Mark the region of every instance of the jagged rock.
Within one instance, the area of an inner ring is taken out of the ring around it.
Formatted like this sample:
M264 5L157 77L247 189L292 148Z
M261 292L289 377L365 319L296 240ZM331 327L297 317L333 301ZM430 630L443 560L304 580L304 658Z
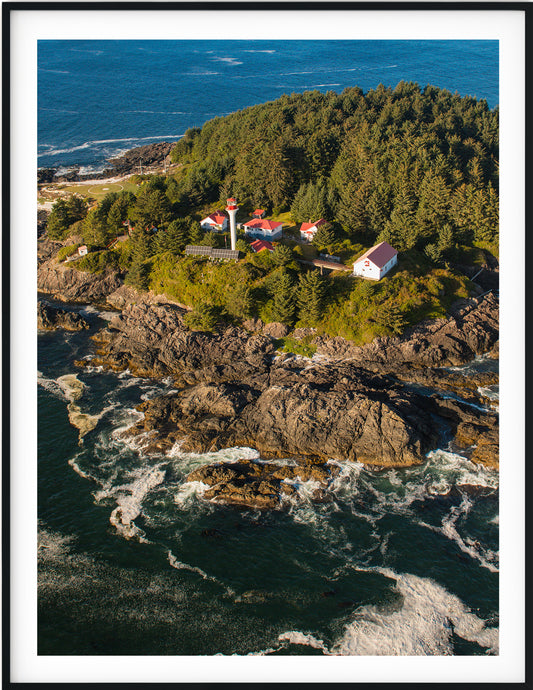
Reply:
M56 299L67 302L95 303L104 304L108 295L112 293L122 285L122 281L116 273L109 271L97 274L77 270L57 263L55 259L51 259L39 265L37 273L37 286L39 291L52 295Z
M163 165L173 145L171 142L158 142L131 149L115 159L109 159L109 164L106 169L98 173L93 172L86 174L80 174L80 169L77 165L63 174L57 175L58 168L42 168L37 171L38 184L68 181L82 181L86 179L106 179L111 176L134 174L140 173L140 166L142 162L143 172L147 171L152 167Z
M130 304L135 304L141 298L139 292L131 286L121 285L120 287L106 297L106 300L109 305L119 310L123 309Z
M284 338L290 331L289 327L282 323L278 322L272 322L265 325L262 330L262 333L275 339Z
M318 466L281 465L250 460L240 460L235 463L217 463L198 468L189 474L186 481L198 481L212 487L204 492L204 498L221 503L244 507L262 509L280 508L282 495L293 495L296 491L294 487L285 481L286 479L305 481L312 478L320 482L325 488L335 472L335 466L325 464ZM317 500L323 500L323 494L317 494Z
M198 384L184 389L171 396L162 396L143 403L144 418L138 425L137 432L157 430L160 435L171 434L171 440L182 439L182 450L204 452L232 446L253 446L265 457L296 457L349 459L380 466L405 466L421 462L424 455L437 441L434 423L425 397L410 391L384 377L380 377L349 365L321 366L295 372L277 367L275 383L255 388L247 383ZM312 464L305 470L306 476L318 478L319 471ZM281 386L278 380L284 376L287 384Z
M442 319L413 330L411 339L381 339L361 348L348 347L344 356L355 355L350 361L337 359L311 366L289 355L275 358L272 338L232 326L225 327L215 334L189 331L183 322L184 310L159 298L143 295L139 302L129 305L94 337L98 344L97 356L89 361L93 366L100 364L117 370L128 367L133 374L145 376L172 376L181 390L168 398L154 399L144 405L145 418L136 431L154 431L160 444L169 446L179 439L184 451L205 452L239 445L254 446L265 457L294 457L350 459L378 466L404 466L421 462L426 452L436 447L445 428L456 434L462 423L477 423L493 429L498 417L484 414L475 408L438 395L430 396L431 390L453 391L466 400L479 404L478 387L497 383L496 374L481 374L471 377L437 368L435 364L456 363L462 358L492 348L497 340L497 303L492 295L462 306L450 320ZM490 443L485 445L484 457L488 457Z
M329 338L322 336L315 338L313 342L317 345L317 352L335 358L343 358L352 360L363 366L372 368L391 367L401 364L415 363L419 366L458 366L491 349L499 338L499 318L498 299L494 294L490 293L482 297L469 300L465 303L464 307L452 316L420 324L400 337L389 337L377 338L367 345L355 347L341 337Z
M38 329L47 330L54 330L60 328L72 331L76 331L90 328L89 323L78 313L58 308L40 301L39 300L37 310L37 325Z
M165 159L169 154L173 144L168 142L160 142L130 149L120 156L109 161L112 166L112 173L115 175L119 174L121 175L139 173L141 163L145 170L149 167L155 165L162 165Z
M250 332L255 333L260 332L264 325L264 322L259 318L253 318L244 320L242 324L243 328Z

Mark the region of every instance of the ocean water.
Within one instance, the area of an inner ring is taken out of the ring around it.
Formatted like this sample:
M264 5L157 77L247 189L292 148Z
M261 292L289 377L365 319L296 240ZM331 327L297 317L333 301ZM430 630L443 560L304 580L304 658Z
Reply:
M360 86L365 92L381 83L393 87L402 80L417 82L421 88L429 84L487 101L491 108L498 106L498 41L403 41L391 40L369 41L257 41L251 40L189 41L78 41L38 41L38 163L39 167L81 165L90 170L101 169L106 159L136 146L159 141L177 141L189 127L202 125L211 118L224 115L254 104L276 99L283 94L311 90L340 92L347 87Z
M38 446L39 584L38 647L40 655L69 655L489 655L498 654L498 473L473 464L449 447L435 448L418 467L377 471L346 462L330 488L331 500L319 504L309 500L315 485L303 482L281 511L263 512L212 505L201 499L205 485L184 481L191 469L218 460L258 457L252 448L234 448L203 455L182 453L177 445L168 455L146 455L142 439L125 440L120 433L142 416L135 408L139 401L170 390L171 382L136 378L129 374L77 368L73 361L94 351L88 333L39 332L38 392L39 406ZM82 311L95 325L104 326L106 316L91 307ZM498 366L487 359L477 365Z
M202 500L203 485L183 481L192 468L216 460L258 456L252 448L238 448L205 455L183 454L177 446L168 456L146 455L141 439L126 441L120 433L139 418L138 401L170 389L169 383L78 367L73 362L94 351L88 333L42 332L38 334L38 457L39 573L38 652L47 655L489 655L498 654L498 473L476 466L450 446L432 449L422 466L401 470L372 471L356 463L344 463L331 488L331 501L312 503L313 484L303 483L282 511L267 513L211 505ZM356 84L366 91L381 83L393 87L402 79L435 85L498 104L498 44L494 41L398 41L316 42L208 41L41 41L38 50L38 165L66 166L76 164L95 170L109 157L142 143L177 140L188 127L201 125L208 119L288 93L312 89L339 91ZM89 307L83 311L94 326L104 326L107 315ZM483 358L471 366L484 369L498 365ZM498 388L490 387L491 405L497 405Z

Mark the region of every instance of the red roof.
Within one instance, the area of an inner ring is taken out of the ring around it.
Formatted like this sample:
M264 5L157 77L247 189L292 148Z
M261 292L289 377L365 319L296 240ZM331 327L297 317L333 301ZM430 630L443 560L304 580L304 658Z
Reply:
M254 209L253 215L261 215L266 212L262 209L256 209L255 211Z
M277 222L266 219L259 219L255 218L243 224L246 228L268 230L272 231L281 226L282 226L282 222Z
M308 222L310 223L302 223L300 230L302 232L306 232L313 229L313 228L317 228L321 225L325 223L325 219L321 219L314 223Z
M381 242L381 243L367 250L362 256L357 259L355 263L358 263L367 258L379 268L381 268L397 254L397 251L390 245L386 242Z
M221 212L223 211L217 211L207 216L202 222L209 220L210 220L217 224L222 225L227 219L227 217Z
M263 250L273 251L274 249L273 245L269 242L265 240L259 239L250 244L254 252L259 252Z

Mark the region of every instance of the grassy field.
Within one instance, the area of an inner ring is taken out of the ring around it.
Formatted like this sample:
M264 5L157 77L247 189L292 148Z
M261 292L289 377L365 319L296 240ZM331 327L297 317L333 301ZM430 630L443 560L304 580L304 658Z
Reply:
M107 194L111 192L130 191L134 193L138 192L138 185L128 180L123 180L116 183L107 182L88 184L74 184L70 185L66 183L47 186L48 193L47 200L51 200L51 197L68 196L75 193L85 197L93 198L99 201Z

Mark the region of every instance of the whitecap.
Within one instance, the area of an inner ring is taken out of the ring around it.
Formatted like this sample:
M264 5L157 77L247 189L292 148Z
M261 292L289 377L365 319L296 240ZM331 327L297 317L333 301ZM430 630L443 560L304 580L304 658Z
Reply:
M346 626L343 636L331 646L330 652L337 655L410 656L453 655L452 631L461 638L486 648L488 654L498 654L499 628L487 628L485 622L469 610L467 606L455 595L450 593L442 586L430 579L408 574L398 574L388 568L355 568L364 572L377 572L395 581L394 589L399 596L398 603L387 607L368 605L359 607L354 613L354 619Z
M322 650L328 656L330 653L324 642L310 634L305 634L298 631L289 631L283 633L278 636L278 640L281 642L287 642L291 644L303 645Z
M244 63L233 57L215 57L211 59L218 61L223 62L229 66L234 66L241 65Z
M159 464L148 468L144 467L133 473L134 480L129 484L113 487L111 493L118 506L110 514L110 522L122 536L128 539L136 538L140 542L149 543L146 539L143 531L135 525L134 521L142 512L142 502L147 494L164 481L166 473L165 464ZM105 496L111 495L109 489ZM102 493L98 494L103 497Z
M419 524L424 527L441 534L452 541L458 546L460 550L479 562L481 566L494 573L500 572L495 563L497 563L497 555L491 549L485 549L476 541L469 538L462 539L457 529L456 524L459 519L467 516L472 506L472 501L464 494L461 504L452 508L449 514L443 518L441 526L436 526L420 521Z
M167 558L170 565L177 570L185 570L196 573L206 580L214 582L224 588L227 594L231 597L235 596L234 590L228 587L215 577L208 574L200 568L180 561L175 557L171 550L167 550Z

